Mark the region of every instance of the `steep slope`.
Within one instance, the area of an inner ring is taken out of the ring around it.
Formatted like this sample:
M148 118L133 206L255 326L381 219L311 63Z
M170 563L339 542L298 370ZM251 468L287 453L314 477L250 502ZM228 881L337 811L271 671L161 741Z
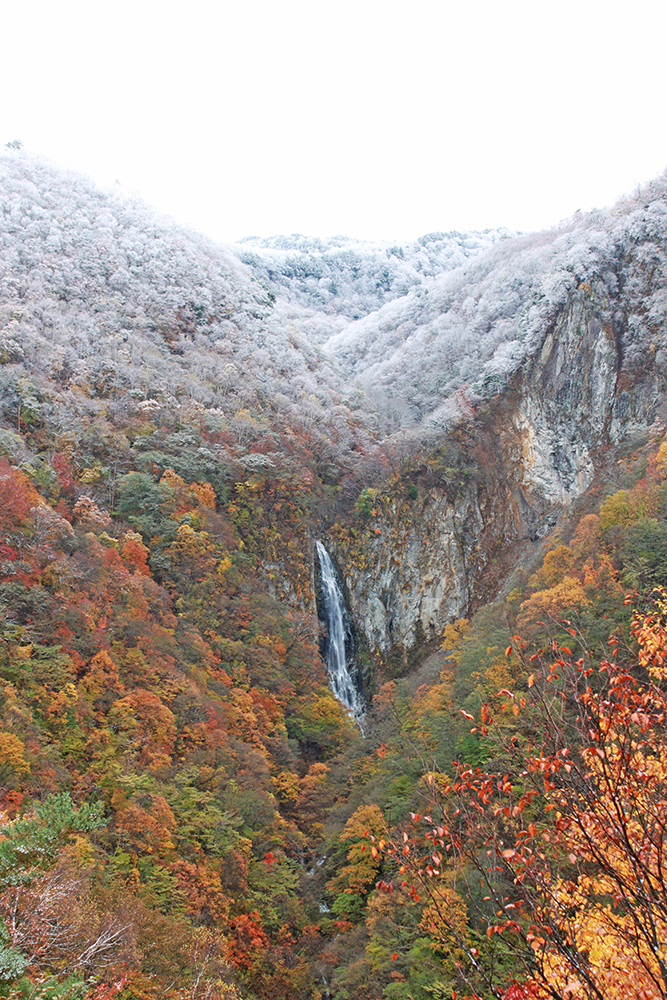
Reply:
M663 178L640 193L638 200L581 219L551 233L506 242L458 272L440 278L352 326L326 345L393 420L419 420L418 430L397 439L395 454L406 456L413 441L412 473L374 498L372 524L362 515L363 541L338 532L339 551L357 619L373 647L386 651L396 644L412 645L417 635L436 636L450 619L465 614L484 591L482 579L492 560L509 547L543 534L554 524L560 509L587 489L605 450L639 438L666 421L667 186ZM408 482L420 485L414 499L408 496ZM429 446L419 455L418 441ZM383 447L391 455L391 438Z
M2 403L7 426L32 431L29 456L7 437L9 453L40 466L53 450L69 449L82 469L113 468L105 501L113 505L114 476L127 469L176 471L212 481L222 499L233 483L249 476L262 498L273 470L313 477L318 501L310 507L307 549L325 524L343 524L364 488L384 490L387 502L372 532L362 515L363 541L347 542L337 529L330 538L346 576L356 621L374 649L413 644L416 634L433 634L475 602L491 559L508 546L540 535L591 481L600 450L645 432L661 416L667 367L666 302L667 212L664 177L613 209L578 216L546 233L514 237L504 233L432 235L404 248L287 236L221 248L134 203L101 193L84 180L12 151L2 159ZM281 550L273 547L264 560L271 588L293 602L298 591ZM85 424L102 416L112 425L103 445L86 444ZM242 514L251 520L268 507L263 499Z
M588 289L619 343L619 360L628 377L651 356L663 365L665 305L665 247L667 239L667 213L664 178L643 189L636 200L620 204L612 210L578 216L552 231L502 241L458 270L437 277L345 329L324 345L366 391L407 402L406 424L421 422L433 427L446 427L462 413L461 393L474 404L502 390L521 365L537 355L578 289Z
M274 415L274 424L320 420L322 448L329 449L328 437L343 435L348 450L353 444L352 418L341 373L296 330L275 316L270 295L230 251L155 214L142 204L98 191L86 179L60 170L15 150L0 157L0 356L3 362L3 394L7 420L18 427L21 409L26 412L18 383L25 374L57 383L60 392L83 389L88 400L124 400L127 406L143 404L145 409L193 405L209 413L212 422L248 409Z
M11 152L1 160L0 282L0 808L6 818L46 799L45 811L14 837L58 835L40 873L5 864L12 838L0 841L0 920L12 918L11 975L54 973L57 997L160 996L173 1000L341 997L427 996L459 987L457 966L443 967L444 928L426 900L374 892L389 863L367 840L406 820L456 756L475 767L489 750L465 719L499 688L526 681L522 661L503 655L515 627L546 649L542 620L577 614L595 643L606 642L610 615L630 641L624 586L636 587L642 601L665 579L667 540L664 431L667 354L665 335L667 227L664 179L610 212L578 217L552 232L525 237L429 239L398 254L345 241L224 248L41 162ZM314 540L326 540L343 573L357 627L376 656L361 663L370 708L365 740L332 696L317 645L313 561ZM507 570L558 523L561 532L537 573L519 571L508 596L470 625L446 626L507 584ZM615 478L610 499L576 524L566 516L606 462ZM104 827L80 821L63 791L104 805ZM456 652L456 668L446 666L442 652L421 663L424 639L443 639ZM415 740L439 770L424 782ZM377 269L386 257L391 281L377 288ZM470 927L476 947L489 940L483 924ZM104 954L92 946L120 927ZM21 994L36 1000L40 990L23 981ZM341 278L337 292L321 290L335 273ZM630 451L652 435L655 447Z

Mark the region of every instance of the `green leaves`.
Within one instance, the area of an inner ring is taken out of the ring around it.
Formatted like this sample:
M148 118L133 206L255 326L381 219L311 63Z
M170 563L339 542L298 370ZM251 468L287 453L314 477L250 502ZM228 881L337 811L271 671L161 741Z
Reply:
M8 983L20 977L28 965L28 960L25 956L15 949L11 947L11 938L4 924L0 919L0 983Z
M49 796L44 802L35 806L36 818L17 820L0 829L3 838L0 842L0 891L10 886L28 885L38 872L48 869L55 862L60 848L70 840L71 834L89 832L105 825L101 803L85 804L77 809L74 805L68 792Z

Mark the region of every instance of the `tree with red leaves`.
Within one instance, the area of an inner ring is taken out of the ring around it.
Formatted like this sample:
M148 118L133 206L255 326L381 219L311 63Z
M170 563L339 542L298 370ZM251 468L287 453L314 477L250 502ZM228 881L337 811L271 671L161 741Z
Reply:
M528 677L524 695L503 691L502 707L494 719L483 705L478 727L494 754L485 770L456 763L450 776L432 770L424 777L431 799L427 816L413 814L410 827L376 844L394 863L394 877L380 883L380 889L426 893L437 919L439 943L458 953L459 976L468 991L500 1000L590 1000L624 1000L629 996L652 1000L667 996L667 809L667 595L658 592L652 611L635 614L632 629L639 652L624 649L596 662L586 646L584 637L571 628L571 646L553 644L551 658L539 653L523 664ZM450 895L443 894L442 885L468 904L469 920L464 928ZM524 661L522 642L515 636L513 655ZM612 636L610 650L621 648Z

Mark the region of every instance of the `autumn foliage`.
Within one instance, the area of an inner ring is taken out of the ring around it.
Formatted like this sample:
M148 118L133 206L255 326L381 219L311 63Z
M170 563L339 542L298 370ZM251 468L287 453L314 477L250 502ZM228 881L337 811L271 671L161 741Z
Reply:
M570 646L554 644L550 658L540 653L524 661L519 637L506 655L518 655L529 672L525 696L507 691L495 717L482 705L478 729L494 749L494 770L455 764L450 775L432 772L426 776L431 798L428 815L414 814L400 841L390 836L377 845L398 866L395 878L382 881L381 889L425 893L445 935L447 948L460 951L459 972L467 988L508 1000L532 997L658 998L667 995L667 968L662 948L667 930L667 769L667 737L664 726L667 715L667 598L659 593L650 612L635 613L631 627L639 652L632 660L612 637L612 656L597 663L574 628ZM475 944L463 927L441 886L477 904ZM522 982L501 983L508 960L523 973ZM500 970L492 955L504 955Z

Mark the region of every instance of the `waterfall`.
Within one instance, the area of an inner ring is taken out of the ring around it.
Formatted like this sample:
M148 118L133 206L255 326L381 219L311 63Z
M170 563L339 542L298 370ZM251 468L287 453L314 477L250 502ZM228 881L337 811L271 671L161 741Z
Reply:
M316 546L320 567L320 592L326 635L324 645L324 654L330 687L337 698L354 718L358 721L362 718L365 712L362 700L348 669L348 663L351 659L346 650L346 646L353 653L351 622L345 604L341 586L334 566L325 548L318 540Z

